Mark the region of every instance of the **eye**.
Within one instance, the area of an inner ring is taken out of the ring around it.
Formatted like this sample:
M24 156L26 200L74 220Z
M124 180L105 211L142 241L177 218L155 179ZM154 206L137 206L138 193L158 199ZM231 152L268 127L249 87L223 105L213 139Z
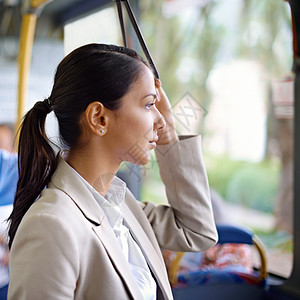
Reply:
M147 110L151 110L151 107L155 105L155 101L151 102L148 102L145 106L145 107Z

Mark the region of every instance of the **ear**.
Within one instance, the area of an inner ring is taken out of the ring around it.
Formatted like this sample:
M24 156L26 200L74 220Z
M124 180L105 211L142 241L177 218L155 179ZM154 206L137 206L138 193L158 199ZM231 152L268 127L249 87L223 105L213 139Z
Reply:
M90 129L96 134L100 136L102 136L106 133L107 129L108 121L108 117L106 113L106 109L101 102L96 101L91 103L90 103L86 109L85 114L86 120Z

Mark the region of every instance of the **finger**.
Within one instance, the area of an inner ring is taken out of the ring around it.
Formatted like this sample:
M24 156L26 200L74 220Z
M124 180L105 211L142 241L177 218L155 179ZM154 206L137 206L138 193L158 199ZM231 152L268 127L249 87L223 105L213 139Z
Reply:
M169 101L167 96L162 88L158 88L159 96L160 100L158 104L157 102L157 108L158 106L160 111L169 110L171 109L171 105Z
M157 78L154 78L155 82L155 84L156 88L160 88L162 85L161 81Z
M157 99L156 98L157 102L159 102L161 97L160 98L160 93L159 89L161 86L161 81L159 79L155 78L154 77L156 91Z
M156 102L160 102L161 99L160 96L159 88L156 88Z

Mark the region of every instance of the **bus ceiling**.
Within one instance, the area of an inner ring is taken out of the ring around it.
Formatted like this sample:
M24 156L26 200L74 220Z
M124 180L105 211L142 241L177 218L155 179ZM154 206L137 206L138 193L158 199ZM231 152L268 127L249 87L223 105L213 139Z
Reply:
M32 0L28 1L24 0L2 0L0 3L0 16L4 21L4 16L8 17L13 11L20 11L23 13L36 14L38 17L42 12L43 19L50 19L54 27L62 27L71 20L76 19L93 11L100 9L100 8L113 3L113 0L65 0L61 1L57 0Z

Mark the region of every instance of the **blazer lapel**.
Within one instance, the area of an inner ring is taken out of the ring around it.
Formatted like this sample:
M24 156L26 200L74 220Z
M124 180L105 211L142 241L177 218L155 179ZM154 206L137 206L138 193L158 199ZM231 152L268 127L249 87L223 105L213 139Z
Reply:
M116 239L113 231L108 221L105 217L101 225L93 228L94 231L102 243L106 250L115 268L119 274L131 294L133 299L144 299L137 284L132 275L131 271L127 262L125 261L124 256Z
M59 155L59 160L58 164L57 169L52 177L49 186L50 188L53 183L55 187L61 190L70 197L86 218L90 221L95 224L100 224L105 216L103 211L98 204L88 189L79 177L75 170Z
M53 176L49 187L54 184L56 188L61 190L68 195L85 217L94 224L93 230L105 248L111 260L114 267L119 274L128 290L131 294L133 299L138 299L136 300L144 299L137 284L134 279L129 266L125 261L124 256L113 231L103 211L90 192L72 168L66 163L62 157L59 157L59 161L57 169Z
M124 216L124 220L135 240L139 245L145 257L150 268L154 275L157 282L160 287L163 294L166 299L173 299L173 298L169 282L167 276L165 276L166 272L165 268L164 263L160 258L154 248L152 244L139 223L126 204L124 202L122 209Z

